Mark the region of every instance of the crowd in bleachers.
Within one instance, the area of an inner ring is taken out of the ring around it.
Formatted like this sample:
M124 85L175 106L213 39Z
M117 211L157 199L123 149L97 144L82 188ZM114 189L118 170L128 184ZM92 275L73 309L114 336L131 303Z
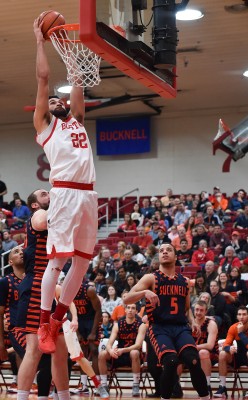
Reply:
M190 279L191 307L193 312L200 299L207 304L206 315L216 322L218 329L218 337L225 339L229 328L236 322L237 313L240 306L247 306L248 300L248 279L245 279L248 268L248 200L246 192L242 189L229 198L216 187L211 195L204 191L197 195L187 194L175 195L169 188L164 196L142 197L138 204L135 199L129 198L122 202L124 220L115 231L107 237L98 241L85 280L88 287L94 287L100 300L103 319L101 335L101 339L109 339L114 323L125 317L126 311L123 302L126 293L130 291L142 276L159 268L158 250L162 243L170 243L175 247L177 254L176 272L181 273ZM24 236L16 236L24 233L23 226L28 216L25 208L22 215L20 209L26 207L17 192L14 197L13 203L0 211L0 230L2 237L0 241L0 252L5 252L23 241ZM141 318L145 318L145 303L142 299L136 306L137 315ZM81 390L86 394L87 390L85 379L82 379L83 386ZM65 274L70 267L70 261L64 267ZM115 213L112 200L112 215Z

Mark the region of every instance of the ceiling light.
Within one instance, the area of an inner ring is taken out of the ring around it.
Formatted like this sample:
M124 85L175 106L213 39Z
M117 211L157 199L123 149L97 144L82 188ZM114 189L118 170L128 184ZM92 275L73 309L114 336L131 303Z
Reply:
M243 74L244 77L248 77L248 70L246 70Z
M70 93L72 88L72 86L68 85L66 86L62 86L57 89L58 92L61 93Z
M176 14L176 19L178 20L185 21L196 20L201 18L205 15L200 11L195 9L186 9L182 11L178 11Z

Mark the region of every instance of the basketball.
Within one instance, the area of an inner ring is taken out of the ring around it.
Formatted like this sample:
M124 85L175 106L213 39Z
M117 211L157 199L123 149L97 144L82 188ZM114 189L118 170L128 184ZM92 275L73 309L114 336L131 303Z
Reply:
M52 28L57 26L64 25L65 24L65 20L63 16L63 15L56 11L50 10L49 11L45 11L39 15L39 26L43 21L43 24L41 28L44 38L47 40L49 39L48 31Z

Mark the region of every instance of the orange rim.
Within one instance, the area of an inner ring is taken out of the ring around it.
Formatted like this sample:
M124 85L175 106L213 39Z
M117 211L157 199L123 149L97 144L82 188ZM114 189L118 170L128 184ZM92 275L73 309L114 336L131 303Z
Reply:
M79 24L64 24L66 25L61 25L51 28L48 32L49 37L50 37L52 33L61 30L59 29L63 29L67 31L79 31ZM57 39L60 41L66 42L70 42L73 40L61 38L58 35ZM72 41L75 42L81 42L81 40L80 39L76 39Z

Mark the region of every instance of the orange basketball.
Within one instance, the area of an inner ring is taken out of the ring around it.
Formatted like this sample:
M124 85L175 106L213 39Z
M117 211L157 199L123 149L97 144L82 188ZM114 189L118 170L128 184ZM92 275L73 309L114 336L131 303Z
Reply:
M50 10L49 11L45 11L39 15L39 26L43 21L43 24L41 28L43 35L46 40L49 39L48 32L50 29L56 26L64 25L65 24L65 20L63 16L63 15L56 11Z

